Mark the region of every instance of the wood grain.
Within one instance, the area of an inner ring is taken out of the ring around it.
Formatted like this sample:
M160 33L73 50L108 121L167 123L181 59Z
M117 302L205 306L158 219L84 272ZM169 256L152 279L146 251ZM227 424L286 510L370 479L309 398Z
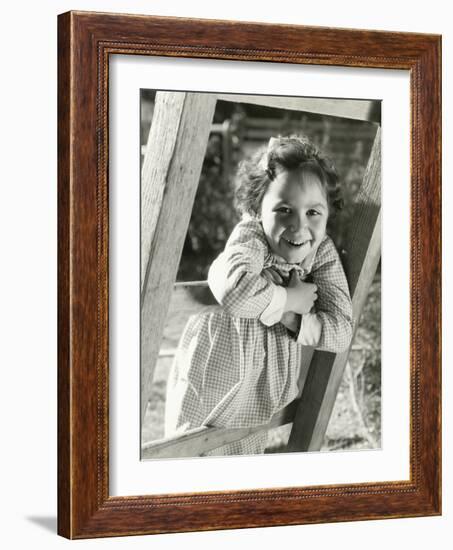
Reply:
M58 148L59 157L58 168L58 531L71 535L71 493L73 489L70 482L71 478L71 452L70 440L71 436L70 379L70 317L71 313L70 300L70 282L69 278L70 260L70 103L70 69L69 42L67 38L70 31L70 18L68 13L59 19L58 36Z
M76 538L265 526L430 515L440 514L440 427L441 287L440 234L441 98L441 37L432 35L201 20L74 12L59 16L59 278L59 382L59 513L58 532L65 537ZM108 461L108 209L108 58L112 54L245 60L410 70L411 87L411 479L394 482L188 494L122 497L109 496Z
M154 370L168 308L200 175L217 98L211 94L194 94L178 92L158 92L142 171L142 270L141 317L141 416L143 420L151 391Z
M258 426L243 428L227 428L205 427L196 428L172 437L143 444L141 459L157 458L174 458L202 456L205 452L242 439L256 433L269 430L292 422L294 418L297 403L294 401L273 416L269 423Z

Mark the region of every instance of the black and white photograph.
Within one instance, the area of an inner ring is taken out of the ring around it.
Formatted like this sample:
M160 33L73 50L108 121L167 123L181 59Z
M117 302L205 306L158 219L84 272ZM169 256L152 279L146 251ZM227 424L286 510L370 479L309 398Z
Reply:
M141 460L319 451L357 451L381 448L381 237L380 230L381 178L381 100L373 98L294 97L211 93L142 89L140 95L141 245ZM171 246L150 247L157 216L162 234L172 234ZM168 207L160 210L161 197L166 194Z

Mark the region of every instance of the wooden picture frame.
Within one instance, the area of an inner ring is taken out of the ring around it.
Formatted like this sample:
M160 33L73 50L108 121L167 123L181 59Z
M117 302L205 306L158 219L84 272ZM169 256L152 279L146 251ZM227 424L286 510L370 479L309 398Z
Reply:
M69 538L81 538L251 527L435 515L441 514L441 379L440 372L441 342L440 320L441 270L440 210L441 192L441 85L440 80L441 38L434 35L354 30L80 12L70 12L59 16L58 203L59 308L58 313L58 533ZM223 59L408 70L410 74L411 122L410 401L410 479L403 481L180 494L144 495L118 497L109 495L109 297L108 114L109 58L111 54Z

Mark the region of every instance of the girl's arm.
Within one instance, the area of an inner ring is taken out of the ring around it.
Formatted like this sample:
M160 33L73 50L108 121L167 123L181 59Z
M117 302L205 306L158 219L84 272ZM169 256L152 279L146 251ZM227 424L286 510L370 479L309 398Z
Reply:
M240 222L235 228L226 245L225 249L211 265L208 275L208 283L213 294L218 302L230 314L236 317L261 319L267 326L279 322L286 302L287 291L282 287L274 284L262 275L265 257L268 253L268 247L260 223L256 220L251 219Z
M319 247L312 270L312 278L318 289L318 298L315 304L314 312L302 315L300 331L298 337L298 342L302 344L313 345L319 348L338 353L347 349L351 342L353 326L352 307L347 281L338 253L330 237L326 237Z

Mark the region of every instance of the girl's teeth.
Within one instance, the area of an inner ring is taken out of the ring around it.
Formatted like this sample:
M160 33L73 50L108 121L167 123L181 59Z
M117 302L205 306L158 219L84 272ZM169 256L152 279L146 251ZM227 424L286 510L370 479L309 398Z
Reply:
M296 246L300 246L304 244L305 242L306 241L300 242L298 242L292 241L288 239L287 241L291 244Z

